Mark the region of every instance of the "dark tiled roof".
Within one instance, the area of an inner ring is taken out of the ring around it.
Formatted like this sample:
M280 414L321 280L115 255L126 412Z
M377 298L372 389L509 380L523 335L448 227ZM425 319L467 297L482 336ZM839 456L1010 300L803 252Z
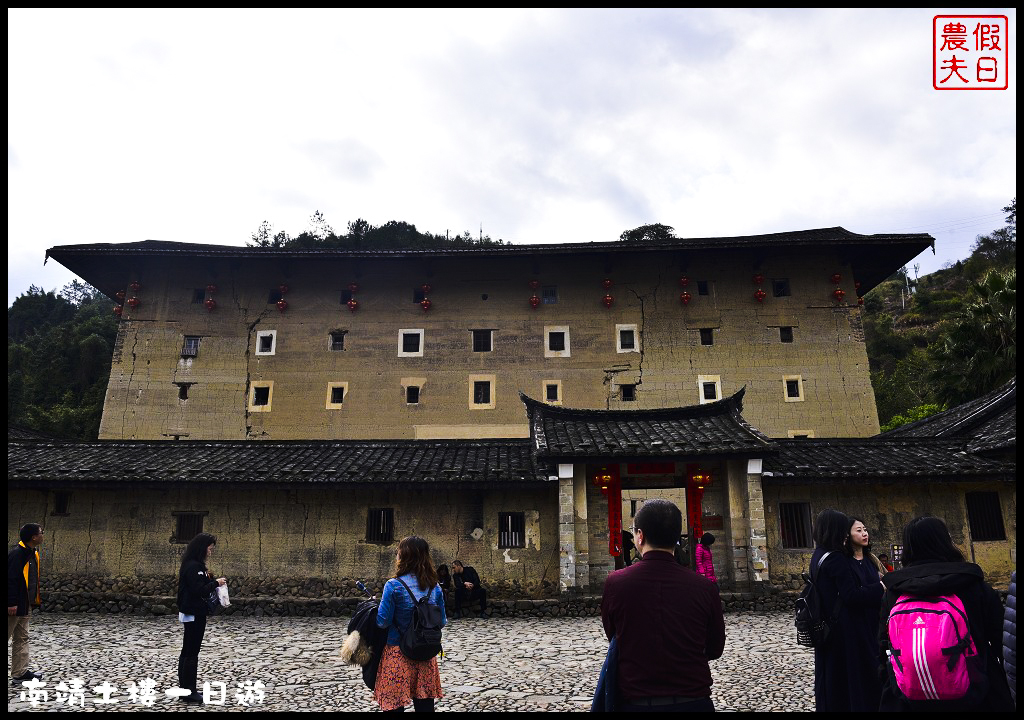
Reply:
M56 246L47 250L46 259L53 258L113 299L137 264L127 265L123 260L149 258L155 259L201 257L230 259L297 260L433 258L456 257L491 257L628 253L655 251L688 252L699 250L730 250L746 248L774 248L843 247L852 264L863 294L922 251L934 245L934 238L927 234L857 234L839 227L730 237L682 238L660 243L601 242L538 244L508 244L478 247L420 249L306 249L266 248L212 245L150 240L125 244L104 243Z
M966 452L962 441L924 438L889 439L877 437L854 439L798 439L776 440L780 453L764 460L763 477L783 480L820 481L876 481L880 479L925 479L950 481L964 479L1013 480L1016 466L988 459Z
M975 452L1008 449L1015 446L1016 406L1015 377L998 389L981 397L932 416L881 434L880 438L934 437L967 439L971 450Z
M12 425L8 425L8 441L37 441L41 440L56 441L60 439L22 426Z
M292 484L305 483L489 484L546 482L555 471L535 461L528 440L505 441L343 441L297 442L235 441L100 441L84 443L8 442L8 481L17 484L45 482L121 483L211 482Z
M766 454L774 451L773 442L741 418L743 389L730 398L704 405L652 410L581 410L549 405L519 394L527 408L532 439L538 457L551 459L583 457L608 458Z

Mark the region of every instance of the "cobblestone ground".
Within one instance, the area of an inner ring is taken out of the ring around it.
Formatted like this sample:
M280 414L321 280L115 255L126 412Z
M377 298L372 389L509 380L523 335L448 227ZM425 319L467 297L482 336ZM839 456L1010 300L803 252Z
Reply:
M117 704L95 704L103 696L86 689L84 710L201 712L205 710L323 711L334 710L374 711L378 710L356 667L342 663L337 653L346 633L347 619L223 617L210 619L200 658L200 682L224 683L228 692L224 706L188 706L162 693L176 684L176 663L183 633L176 618L80 614L39 614L31 620L32 668L44 669L47 699L34 706L21 695L25 688L9 686L8 710L80 711L84 708L57 702L56 685L81 677L89 689L107 682L118 689L110 696ZM454 620L445 630L445 656L440 665L444 699L437 704L438 711L587 711L607 647L599 618ZM720 711L812 711L813 657L795 645L790 615L782 613L741 613L727 615L727 645L724 657L712 663L714 703ZM262 704L244 707L234 695L245 681L261 681L266 687ZM155 681L157 697L151 708L130 697L127 688L148 678Z

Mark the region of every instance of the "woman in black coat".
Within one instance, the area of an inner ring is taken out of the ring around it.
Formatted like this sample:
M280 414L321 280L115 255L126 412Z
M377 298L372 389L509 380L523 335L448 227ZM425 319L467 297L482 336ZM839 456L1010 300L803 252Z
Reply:
M993 711L1009 712L1014 709L1001 660L1002 642L1003 607L998 593L984 581L983 571L977 564L965 562L963 555L953 543L945 523L939 518L924 516L910 521L903 532L902 568L886 575L883 581L886 588L882 609L879 637L883 655L889 646L888 619L890 611L901 595L925 597L957 596L963 604L971 637L975 647L982 660L987 681L985 692L977 697L972 693L962 700L909 701L898 690L893 673L886 667L880 710L894 712L924 710L944 712Z
M205 631L208 611L206 599L220 585L226 585L226 578L213 579L206 566L206 562L212 554L216 539L210 533L200 533L189 543L183 556L180 570L177 601L180 619L184 626L184 640L178 664L178 683L180 688L190 690L191 694L180 698L186 703L202 703L202 696L197 690L198 658Z
M828 508L818 515L814 528L815 549L811 561L811 572L820 595L823 617L836 619L825 646L815 649L815 705L817 711L830 712L877 711L880 697L879 665L876 626L883 590L881 583L865 584L854 571L849 553L852 521L843 513Z

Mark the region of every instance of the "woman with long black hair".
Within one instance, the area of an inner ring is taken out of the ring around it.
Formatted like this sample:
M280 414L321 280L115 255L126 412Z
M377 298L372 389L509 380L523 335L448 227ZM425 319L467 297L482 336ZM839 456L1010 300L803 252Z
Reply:
M412 620L413 604L410 591L417 601L429 594L429 602L440 607L442 628L446 623L443 594L438 582L438 576L431 559L427 540L411 535L400 542L395 561L395 576L385 584L377 614L377 626L388 629L387 644L381 657L374 696L383 711L403 711L411 701L416 711L434 711L434 700L442 697L439 673L436 656L424 661L410 660L403 655L400 648L401 639Z
M212 554L216 539L211 533L200 533L188 545L183 556L180 569L177 601L180 620L185 628L182 648L178 663L178 683L180 688L190 690L191 694L180 698L187 703L202 703L202 696L197 690L198 658L205 632L208 610L206 599L220 585L226 585L226 578L213 579L205 564Z
M877 637L868 630L863 618L871 616L877 619L883 590L876 573L874 584L864 586L855 573L849 555L852 520L840 511L826 509L819 514L814 526L815 549L812 555L810 571L820 597L823 617L830 621L831 630L825 645L815 649L815 680L814 685L816 710L830 712L877 711L881 689L878 674Z
M923 516L910 521L903 531L902 568L886 575L883 580L886 591L883 603L879 636L882 652L889 650L889 613L902 595L911 598L940 598L954 596L959 599L966 614L969 633L988 684L978 683L983 692L973 691L959 701L954 699L911 701L896 687L895 673L886 668L880 707L882 711L938 710L945 711L1014 711L1014 706L1001 663L1003 607L999 594L985 581L983 572L978 565L966 562L962 552L954 545L946 524L937 517ZM971 686L979 682L972 672ZM881 661L887 664L891 661L883 655ZM927 651L923 648L918 648L919 654Z

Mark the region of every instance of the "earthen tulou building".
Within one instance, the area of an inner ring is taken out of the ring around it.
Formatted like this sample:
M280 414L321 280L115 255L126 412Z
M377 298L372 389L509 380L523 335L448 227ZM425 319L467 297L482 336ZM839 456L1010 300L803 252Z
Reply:
M704 531L717 536L712 550L723 591L759 595L794 587L811 554L811 518L829 506L865 518L877 551L899 554L900 529L909 518L926 513L944 516L959 546L1000 584L1015 565L1015 383L961 410L880 437L858 298L933 243L929 235L860 235L834 228L755 236L687 239L648 244L617 242L411 250L313 250L246 248L153 241L54 247L47 253L112 299L121 318L98 442L78 443L9 436L9 528L41 517L48 531L43 573L69 594L91 588L147 595L170 594L183 546L200 529L218 535L217 567L247 596L351 597L356 578L377 583L389 576L398 541L411 533L429 538L437 565L458 559L477 568L493 595L516 600L596 595L621 558L622 534L645 497L670 497L685 510L683 549Z

